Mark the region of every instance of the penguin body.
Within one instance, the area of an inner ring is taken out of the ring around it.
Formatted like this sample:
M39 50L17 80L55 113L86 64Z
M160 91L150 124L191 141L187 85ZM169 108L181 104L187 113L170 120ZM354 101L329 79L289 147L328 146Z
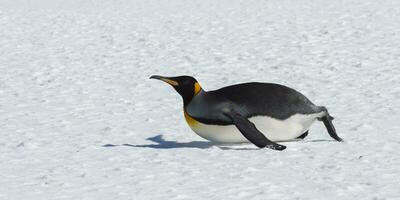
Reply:
M224 115L224 111L233 109L254 124L266 137L272 141L284 141L294 139L298 137L307 131L313 122L324 115L326 110L325 108L316 106L302 94L292 89L282 85L269 83L258 83L254 82L229 86L218 90L206 92L202 91L197 94L185 108L185 118L192 130L200 136L208 140L223 143L239 143L248 141L239 131L228 117Z
M200 136L208 140L221 143L232 143L251 142L261 148L266 147L277 150L282 150L287 148L274 142L279 141L285 141L297 138L308 134L308 130L312 123L317 120L321 120L327 128L329 135L339 141L343 140L337 136L332 123L332 118L325 107L315 105L303 95L295 90L285 86L277 84L252 82L229 86L213 91L204 91L193 77L187 76L170 77L152 76L152 78L161 80L171 85L182 96L184 104L184 114L186 121L192 130Z

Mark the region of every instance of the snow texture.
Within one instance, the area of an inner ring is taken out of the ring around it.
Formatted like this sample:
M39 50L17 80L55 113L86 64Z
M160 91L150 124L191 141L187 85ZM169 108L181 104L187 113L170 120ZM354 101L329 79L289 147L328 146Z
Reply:
M373 1L369 0L328 1L324 0L204 0L200 1L174 0L169 1L89 0L54 1L2 0L0 4L0 200L35 199L105 199L288 199L400 199L400 122L400 79L400 0ZM346 141L342 144L331 140L321 122L314 123L305 141L286 142L287 149L283 153L266 149L259 150L252 144L218 146L204 140L192 132L184 121L181 98L173 89L164 83L147 79L152 74L167 75L194 75L207 91L236 83L255 81L281 83L299 90L317 104L327 106L334 118L338 134Z

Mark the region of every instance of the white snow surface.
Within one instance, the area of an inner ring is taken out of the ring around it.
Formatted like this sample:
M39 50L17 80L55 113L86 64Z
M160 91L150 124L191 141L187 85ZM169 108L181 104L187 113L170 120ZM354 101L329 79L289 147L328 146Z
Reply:
M110 0L32 1L25 0L9 1L2 0L0 4L0 200L52 199L249 199L400 199L400 75L400 0L340 0L336 1L320 0L209 0L195 1L181 0L159 1ZM317 104L326 106L335 118L334 122L339 136L346 142L340 143L331 140L321 122L314 123L305 141L285 142L287 149L281 152L265 149L259 150L252 144L215 145L194 134L184 121L181 98L171 87L161 82L147 79L152 74L172 76L185 74L195 76L206 91L237 83L255 81L280 83L299 90Z

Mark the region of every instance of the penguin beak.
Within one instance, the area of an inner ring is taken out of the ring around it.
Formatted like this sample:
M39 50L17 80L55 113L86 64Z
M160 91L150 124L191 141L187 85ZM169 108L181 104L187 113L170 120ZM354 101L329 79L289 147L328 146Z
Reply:
M177 86L180 84L176 81L175 81L168 77L165 77L157 75L153 75L149 78L151 79L155 79L163 81L173 86Z

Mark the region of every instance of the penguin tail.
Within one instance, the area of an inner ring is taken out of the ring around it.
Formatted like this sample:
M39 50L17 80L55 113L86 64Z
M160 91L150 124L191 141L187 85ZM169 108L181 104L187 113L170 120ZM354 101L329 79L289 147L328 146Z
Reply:
M334 139L340 142L344 140L342 139L337 135L336 130L332 122L334 118L334 117L331 116L326 108L327 107L319 107L323 110L320 111L324 111L324 116L318 118L318 120L323 122L327 130L329 135Z

